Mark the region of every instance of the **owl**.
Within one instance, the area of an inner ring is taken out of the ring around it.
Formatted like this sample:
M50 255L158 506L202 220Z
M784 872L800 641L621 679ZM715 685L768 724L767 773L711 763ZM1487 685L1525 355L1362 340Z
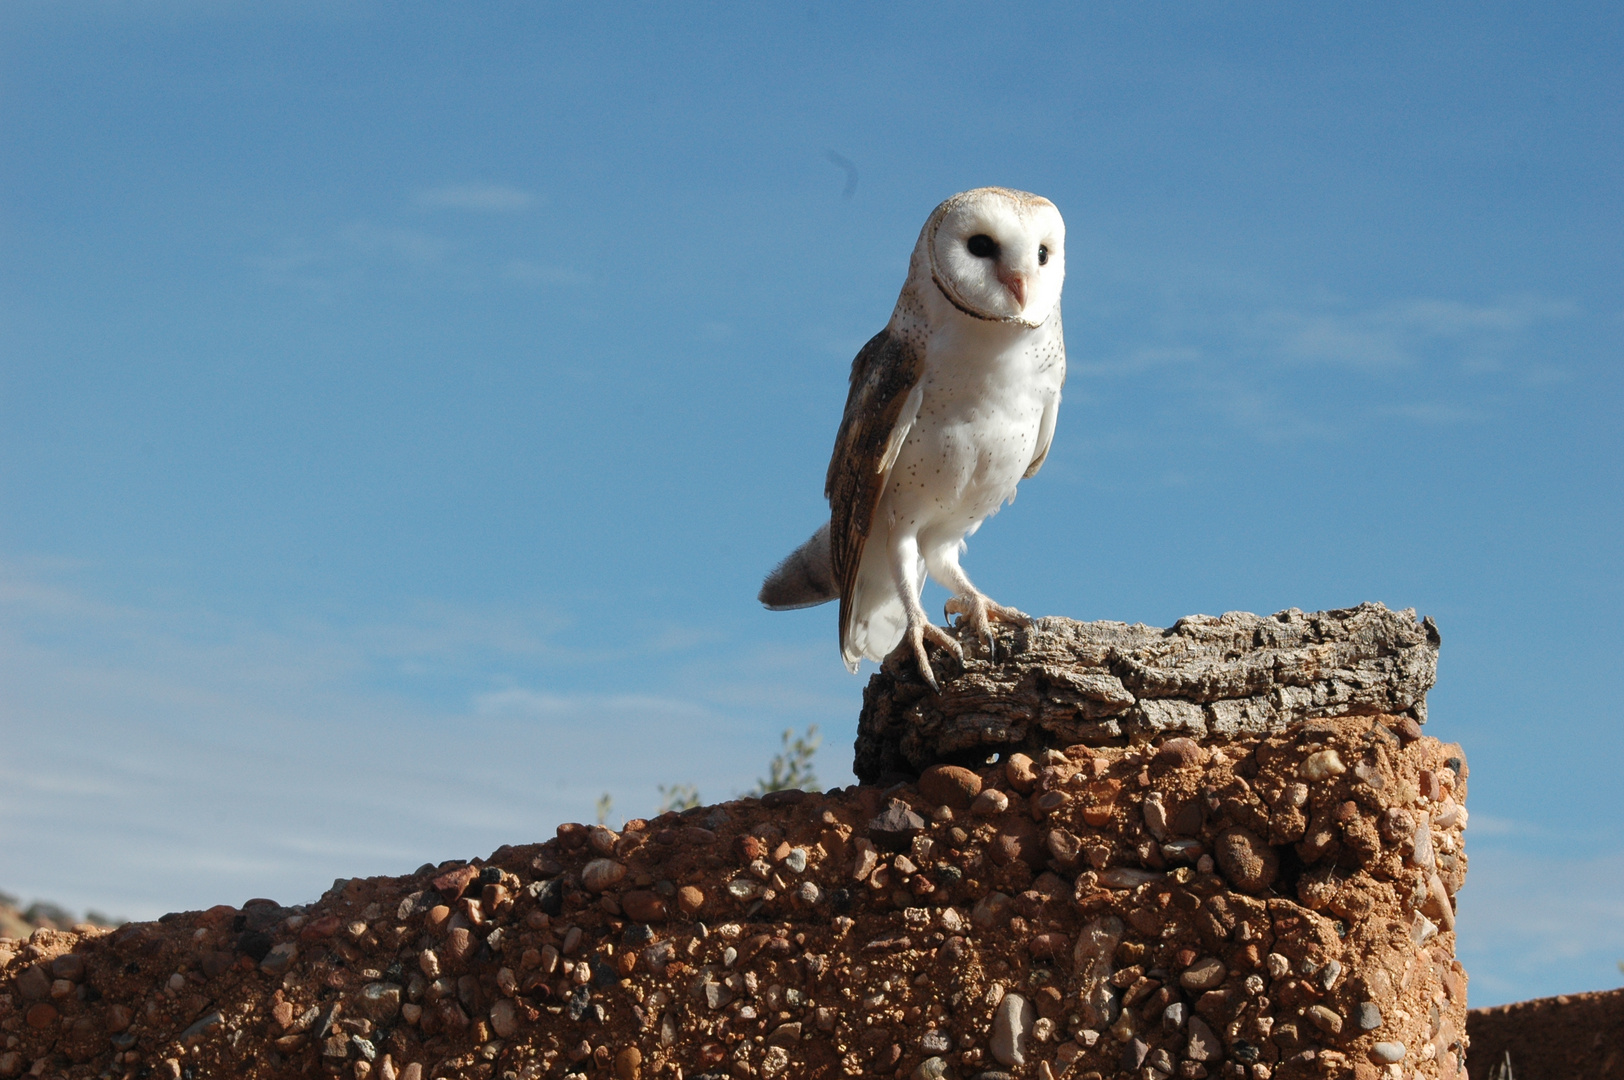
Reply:
M957 194L934 209L920 232L899 299L886 327L864 346L853 361L848 398L825 479L831 518L768 575L758 597L771 610L787 610L839 600L839 644L846 666L855 673L862 658L881 660L898 649L909 650L927 684L938 686L927 657L927 641L964 660L956 637L931 623L920 601L926 573L951 592L945 612L993 650L992 621L1025 625L1028 616L994 602L974 586L959 564L967 537L1016 494L1017 483L1039 471L1051 447L1066 369L1060 305L1065 266L1063 217L1047 198L991 186Z

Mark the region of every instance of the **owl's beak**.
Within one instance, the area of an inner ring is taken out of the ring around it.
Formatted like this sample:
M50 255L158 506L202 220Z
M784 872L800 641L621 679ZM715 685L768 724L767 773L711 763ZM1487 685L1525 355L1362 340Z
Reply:
M1025 278L1018 273L999 268L996 273L998 281L1006 287L1015 299L1018 309L1024 310L1025 304Z

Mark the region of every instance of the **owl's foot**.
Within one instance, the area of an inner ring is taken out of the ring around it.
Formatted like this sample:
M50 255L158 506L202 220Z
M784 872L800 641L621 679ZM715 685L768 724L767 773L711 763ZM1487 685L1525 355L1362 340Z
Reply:
M1030 617L1016 609L998 604L979 592L953 597L946 602L944 609L946 616L959 615L955 628L961 631L968 627L974 638L985 643L989 661L996 658L996 638L990 624L995 621L1015 626L1030 626L1033 621Z
M907 627L898 649L911 649L920 674L930 687L937 692L940 688L928 660L926 645L927 640L940 646L955 657L962 666L964 659L963 651L959 643L945 630L922 618Z

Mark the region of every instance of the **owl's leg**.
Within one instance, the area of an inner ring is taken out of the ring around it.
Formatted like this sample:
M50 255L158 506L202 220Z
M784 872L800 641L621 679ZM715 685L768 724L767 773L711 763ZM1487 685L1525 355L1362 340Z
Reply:
M1016 609L998 604L977 589L958 564L959 544L955 542L926 549L924 554L929 574L955 594L945 604L944 613L949 616L956 614L960 616L958 628L969 628L975 638L985 643L989 660L996 658L996 638L990 624L995 621L1018 626L1031 625L1031 618Z
M894 535L890 554L893 577L906 615L906 628L898 649L910 649L922 677L933 690L940 689L928 660L926 645L927 640L940 646L953 655L962 666L964 658L962 648L953 636L931 622L920 601L921 586L920 571L921 556L916 535Z

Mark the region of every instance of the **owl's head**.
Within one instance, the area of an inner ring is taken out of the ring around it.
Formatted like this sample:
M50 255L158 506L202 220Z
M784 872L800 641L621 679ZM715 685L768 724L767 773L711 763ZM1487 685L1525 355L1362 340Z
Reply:
M955 307L978 318L1038 327L1052 314L1060 299L1064 276L1064 223L1057 208L1045 198L1009 189L986 186L956 195L939 205L926 224L921 240L928 254L931 273L938 288Z

